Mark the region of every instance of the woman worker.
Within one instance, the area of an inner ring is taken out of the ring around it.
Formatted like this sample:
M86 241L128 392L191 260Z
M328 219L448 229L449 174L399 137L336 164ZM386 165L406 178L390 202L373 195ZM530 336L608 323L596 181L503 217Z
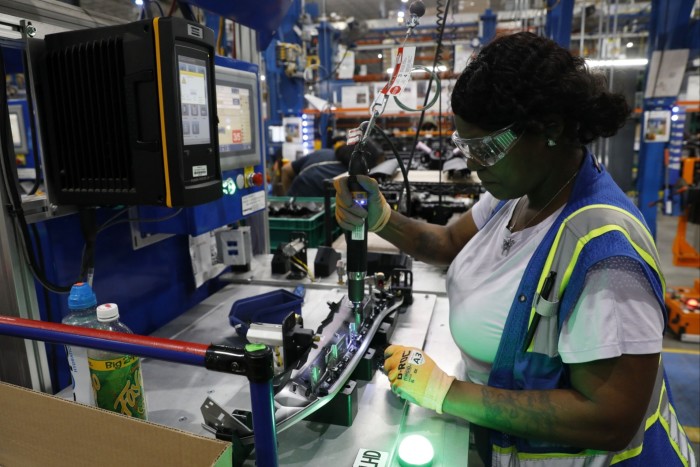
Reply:
M451 97L456 129L452 139L468 160L468 167L478 175L486 191L473 208L449 226L436 226L392 212L372 179L357 177L371 197L367 210L354 206L345 181L336 181L337 220L346 230L365 221L379 235L419 260L449 267L447 274L451 334L462 352L466 371L459 379L446 374L421 350L393 344L386 349L384 366L395 394L413 403L470 421L480 454L486 465L571 466L633 465L638 466L695 465L694 455L670 402L660 355L665 322L664 285L655 244L641 215L585 145L598 137L611 137L624 123L630 110L623 97L607 92L604 78L589 71L582 60L550 40L528 33L519 33L495 39L469 63L457 81Z

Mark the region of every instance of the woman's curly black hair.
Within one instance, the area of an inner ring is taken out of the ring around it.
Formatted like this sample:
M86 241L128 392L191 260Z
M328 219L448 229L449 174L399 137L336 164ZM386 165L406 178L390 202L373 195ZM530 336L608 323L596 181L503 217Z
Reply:
M457 80L451 98L453 112L464 120L486 130L497 130L515 122L516 128L535 133L543 133L552 116L557 116L563 120L568 137L585 144L599 137L613 136L624 124L630 112L630 108L622 95L608 92L605 76L590 71L582 58L573 55L553 41L527 32L522 32L497 38L485 47L466 67Z

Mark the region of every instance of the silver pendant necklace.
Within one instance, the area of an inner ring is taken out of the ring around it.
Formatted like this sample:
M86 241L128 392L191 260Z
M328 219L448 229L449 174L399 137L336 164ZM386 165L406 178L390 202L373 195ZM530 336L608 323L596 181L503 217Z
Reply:
M502 247L502 255L507 255L512 247L517 241L512 237L514 232L512 230L516 225L522 210L519 205L522 198L520 198L517 203L510 223L506 227L507 232L505 237L503 238ZM573 175L537 213L522 227L521 231L526 229L558 196L575 178L578 173L578 169Z

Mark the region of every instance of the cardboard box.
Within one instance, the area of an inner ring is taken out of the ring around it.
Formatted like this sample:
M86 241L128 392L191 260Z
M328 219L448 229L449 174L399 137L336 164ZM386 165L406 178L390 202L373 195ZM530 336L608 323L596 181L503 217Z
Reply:
M144 466L230 467L232 463L232 448L230 443L203 437L65 400L49 395L0 382L0 467L52 466L57 467L99 466L103 467Z

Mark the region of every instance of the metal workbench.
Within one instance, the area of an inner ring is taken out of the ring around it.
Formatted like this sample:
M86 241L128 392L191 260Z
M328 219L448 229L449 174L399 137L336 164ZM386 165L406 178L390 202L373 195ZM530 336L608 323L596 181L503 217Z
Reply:
M278 434L280 466L327 466L331 458L337 466L352 466L359 451L365 449L392 453L398 442L406 433L421 433L431 441L436 451L434 466L468 465L469 429L465 421L406 404L391 392L387 378L378 370L371 381L357 383L359 411L351 427L346 427L306 421L300 422ZM144 358L142 365L149 421L206 436L212 436L202 425L201 405L208 396L229 412L235 409L251 409L247 378ZM242 341L229 324L228 315L234 301L281 288L291 290L300 283L272 277L265 270L269 257L258 257L251 273L228 276L239 283L231 284L157 331L152 335L201 343L240 345ZM400 316L391 341L424 348L446 372L455 372L460 364L460 354L449 333L447 299L440 289L438 293L414 292L414 303ZM327 302L339 301L346 291L345 287L333 283L337 277L311 283L306 279L301 281L307 288L302 311L305 327L315 329L329 310ZM424 270L425 266L420 263L414 266L417 285L440 281L440 270ZM244 465L255 465L253 452ZM391 465L399 465L395 455ZM69 397L69 389L61 394Z
M251 263L250 271L239 273L225 273L220 276L222 280L237 284L245 284L268 285L293 288L298 284L304 285L308 289L322 289L326 290L347 287L343 285L339 285L338 276L335 271L329 277L317 278L312 281L307 277L295 282L290 281L286 275L272 275L271 270L271 263L273 254L255 256ZM415 294L425 293L446 296L445 281L447 268L435 267L419 261L414 260L412 267L414 277L413 290ZM399 252L395 247L384 247L390 244L373 233L369 234L370 251L390 253ZM340 236L333 244L333 248L344 255L346 250L344 236ZM308 248L308 262L313 273L313 265L317 250L316 248ZM371 249L372 244L378 248Z

